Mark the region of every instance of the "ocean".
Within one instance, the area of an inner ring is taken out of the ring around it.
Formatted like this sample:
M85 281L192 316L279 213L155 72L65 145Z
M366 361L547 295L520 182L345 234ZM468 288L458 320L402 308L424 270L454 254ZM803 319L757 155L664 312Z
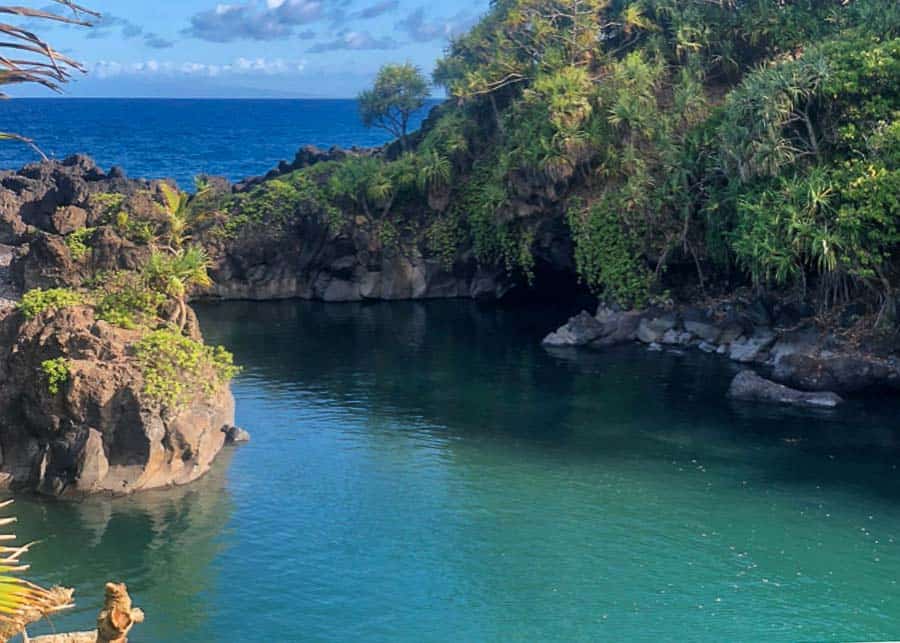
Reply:
M174 178L185 189L192 187L194 177L200 174L219 175L235 180L263 174L282 160L291 160L299 147L310 144L322 147L377 146L392 139L385 131L363 127L355 100L86 99L60 98L56 99L16 99L0 102L0 131L12 132L31 138L49 158L61 159L75 153L85 153L93 157L103 169L120 165L130 177ZM14 169L41 159L32 149L22 143L4 142L0 145L0 169ZM415 115L412 125L416 128L434 102Z

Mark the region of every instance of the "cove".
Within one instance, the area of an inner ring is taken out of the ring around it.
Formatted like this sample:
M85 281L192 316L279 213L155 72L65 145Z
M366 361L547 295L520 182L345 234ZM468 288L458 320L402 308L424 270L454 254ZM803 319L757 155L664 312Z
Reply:
M732 403L723 396L737 367L724 359L695 352L650 353L637 346L590 352L543 349L539 339L575 311L444 301L416 303L328 304L301 302L203 304L196 307L208 342L228 346L245 369L234 384L239 424L251 431L253 442L220 459L211 473L193 486L114 500L93 498L76 504L22 500L17 505L20 540L43 539L30 558L36 582L65 582L77 589L78 610L52 623L60 632L91 620L105 580L121 576L148 617L133 641L744 640L867 640L891 638L900 630L900 484L895 403L881 399L853 400L838 411L812 411Z

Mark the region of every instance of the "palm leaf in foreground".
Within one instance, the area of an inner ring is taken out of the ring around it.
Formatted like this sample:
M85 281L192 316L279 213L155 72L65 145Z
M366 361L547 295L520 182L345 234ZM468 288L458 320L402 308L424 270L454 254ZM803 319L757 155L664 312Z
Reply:
M22 578L21 574L30 568L20 560L29 550L34 543L21 546L10 544L0 546L0 641L6 641L23 632L27 625L52 614L72 607L73 590L59 587L48 589L43 588ZM7 527L17 520L12 517L0 519L0 527ZM14 543L16 535L2 534L0 541L7 543ZM0 510L12 505L12 500L0 503Z

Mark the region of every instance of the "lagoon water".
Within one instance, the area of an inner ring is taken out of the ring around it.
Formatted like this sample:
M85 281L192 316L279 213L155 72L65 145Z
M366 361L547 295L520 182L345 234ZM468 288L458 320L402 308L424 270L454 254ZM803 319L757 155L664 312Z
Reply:
M504 307L452 302L326 305L306 302L209 304L197 307L208 339L231 347L245 370L235 383L239 423L252 432L252 443L228 453L210 475L194 486L119 500L96 499L76 504L19 501L20 537L43 539L31 558L35 578L76 586L79 609L53 622L57 630L91 625L107 578L127 580L148 621L134 630L134 642L259 641L742 641L879 640L900 636L900 478L895 404L885 400L855 401L837 413L730 404L723 395L735 367L714 355L645 352L636 346L602 352L547 351L539 346L540 337L571 310Z

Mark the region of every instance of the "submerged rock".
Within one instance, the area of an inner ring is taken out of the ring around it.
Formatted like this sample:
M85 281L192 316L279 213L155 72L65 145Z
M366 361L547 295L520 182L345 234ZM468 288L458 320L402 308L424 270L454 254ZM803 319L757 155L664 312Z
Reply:
M796 390L766 379L752 371L746 370L739 373L731 383L728 393L729 398L738 400L797 405L810 407L829 408L834 408L844 401L834 392L808 392Z
M198 386L183 403L170 404L156 400L145 392L145 376L133 350L140 332L121 329L96 318L91 307L76 306L43 312L29 320L19 311L0 318L0 469L11 476L13 486L56 496L76 496L101 492L119 494L191 482L204 474L226 441L222 428L234 424L234 400L227 385Z

